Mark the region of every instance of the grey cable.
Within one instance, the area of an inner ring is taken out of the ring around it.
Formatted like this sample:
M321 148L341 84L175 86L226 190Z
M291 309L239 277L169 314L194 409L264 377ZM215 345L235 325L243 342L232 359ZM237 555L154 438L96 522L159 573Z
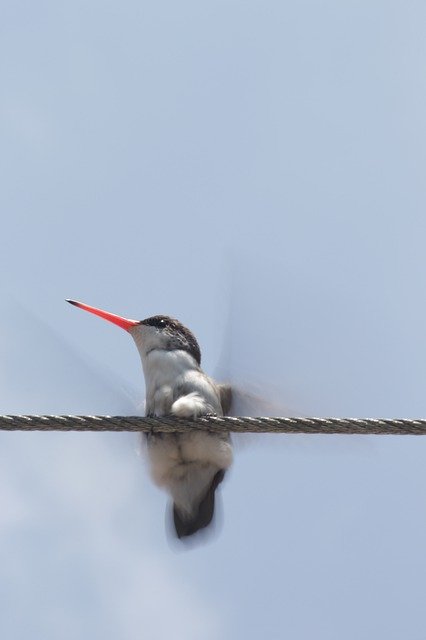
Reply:
M230 431L228 432L331 434L426 435L426 419L411 420L407 419L354 419L350 418L262 417L228 417L206 416L195 420L179 419L168 417L157 418L151 417L122 416L30 415L0 415L0 430L11 431L127 431L156 432L180 432L190 429L202 429L210 431Z

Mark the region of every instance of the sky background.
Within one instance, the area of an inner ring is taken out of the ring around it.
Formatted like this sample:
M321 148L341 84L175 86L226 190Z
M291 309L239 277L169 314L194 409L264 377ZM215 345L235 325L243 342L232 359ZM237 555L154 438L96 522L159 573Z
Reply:
M0 1L0 207L2 226L0 241L0 412L5 413L140 413L144 386L137 350L125 332L65 304L72 297L128 317L143 318L160 312L174 316L189 326L200 341L206 372L226 371L235 384L257 389L286 410L321 416L426 417L425 251L426 53L426 5L419 1L193 1ZM187 549L171 543L165 531L166 496L151 484L134 434L0 433L0 636L16 640L182 638L186 640L256 640L260 637L297 640L424 639L426 582L426 439L405 437L264 436L237 447L235 463L222 489L221 528L209 542Z

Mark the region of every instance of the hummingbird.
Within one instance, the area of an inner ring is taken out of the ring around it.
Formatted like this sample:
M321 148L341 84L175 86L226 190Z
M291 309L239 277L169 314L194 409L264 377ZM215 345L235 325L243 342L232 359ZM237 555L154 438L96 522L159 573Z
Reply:
M126 330L134 340L140 355L146 386L145 416L172 416L189 419L212 414L220 416L229 414L232 401L232 393L230 385L217 383L201 369L201 353L199 345L193 333L179 321L166 315L157 315L139 321L131 320L73 300L67 300L70 304L101 317ZM215 492L232 463L233 455L229 433L218 434L198 429L190 429L183 433L145 433L151 474L154 483L168 492L173 502L172 512L175 531L178 538L186 538L207 527L213 521L215 502Z

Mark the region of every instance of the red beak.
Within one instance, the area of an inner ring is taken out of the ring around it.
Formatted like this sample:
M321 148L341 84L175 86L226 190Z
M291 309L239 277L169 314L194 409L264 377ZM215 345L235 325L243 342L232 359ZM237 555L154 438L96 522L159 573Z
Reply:
M133 327L139 324L139 321L132 320L95 308L90 306L83 303L71 300L65 300L69 303L89 312L99 316L111 322L128 331Z

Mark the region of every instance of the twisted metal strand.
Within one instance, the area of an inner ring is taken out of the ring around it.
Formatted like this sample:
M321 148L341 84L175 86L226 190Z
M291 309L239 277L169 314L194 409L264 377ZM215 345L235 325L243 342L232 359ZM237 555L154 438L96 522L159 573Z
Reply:
M129 431L152 432L181 432L190 429L201 429L220 432L267 433L342 434L413 435L426 435L426 419L411 420L407 419L376 419L281 417L227 417L207 416L192 420L167 417L109 416L41 415L0 415L0 430L11 431Z

